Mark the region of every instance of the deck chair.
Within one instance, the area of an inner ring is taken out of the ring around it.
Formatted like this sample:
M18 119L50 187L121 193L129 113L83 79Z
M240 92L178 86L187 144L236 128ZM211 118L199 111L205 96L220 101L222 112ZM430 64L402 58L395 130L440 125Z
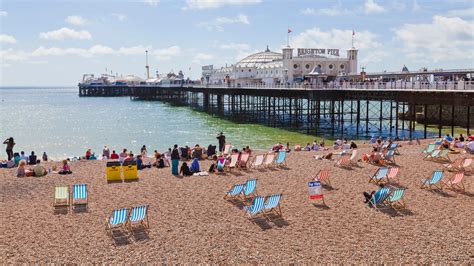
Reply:
M438 149L433 151L432 152L425 155L424 159L426 160L430 160L435 158L438 157L441 151L441 150Z
M84 207L87 211L88 205L88 197L87 184L73 184L72 187L72 206L73 210L79 207Z
M239 154L232 154L230 159L230 163L227 166L230 172L233 169L231 168L236 168L237 166Z
M472 158L466 158L463 163L461 167L461 170L465 172L469 172L468 168L470 167L473 160Z
M398 145L399 147L398 143L392 143L388 148L389 150L393 150L394 152L394 154L399 155L400 155L400 153L398 149Z
M383 157L383 158L387 163L396 164L395 159L395 151L393 150L388 150L386 154Z
M279 151L278 154L277 158L275 162L276 165L279 166L286 165L286 156L287 152L283 150L284 151Z
M457 158L451 163L443 164L444 170L451 171L462 171L462 166L465 160L464 158Z
M267 197L264 206L263 212L265 216L272 213L276 215L281 217L282 215L281 209L280 206L280 200L282 196L282 194L275 194Z
M390 167L386 177L387 178L387 182L390 183L390 179L393 179L397 177L399 172L400 167Z
M377 184L381 182L387 175L389 170L387 167L381 167L370 177L369 178L369 183L372 182L376 183Z
M107 234L111 236L112 234L112 230L116 228L119 228L126 229L126 227L129 215L129 209L127 208L120 208L122 209L113 210L110 216L106 221L106 230Z
M330 173L329 170L320 170L316 176L314 178L315 181L319 181L322 183L320 184L325 184L331 186L330 180L329 177Z
M239 161L238 162L237 167L242 168L248 168L248 164L250 156L250 154L248 153L242 153Z
M432 158L436 161L441 162L451 162L451 159L449 157L449 149L442 149L444 150L440 150L439 154L436 157Z
M262 164L266 167L270 167L273 166L275 158L275 154L274 153L270 153L265 156L264 164Z
M225 144L223 152L224 155L226 155L230 154L232 146L232 144Z
M70 204L70 198L69 191L69 187L64 185L55 185L55 191L54 202L53 204L54 208L68 208Z
M257 168L261 166L262 166L264 161L265 155L256 155L256 156L253 163L252 162L252 166L253 168Z
M252 205L248 206L244 206L244 209L247 215L251 218L263 211L264 207L264 197L262 196L256 196L253 200L253 201Z
M432 153L436 148L436 145L434 144L430 144L422 151L422 155L423 153L425 157Z
M424 179L421 187L422 189L424 188L431 189L436 188L442 190L441 182L440 182L443 177L443 171L439 170L435 170L430 178Z
M227 190L225 197L224 195L224 199L233 198L234 198L240 195L242 192L244 185L245 184L235 184L228 192Z
M351 165L357 166L358 164L357 160L358 150L356 149L355 148L352 152L352 153L349 159Z
M369 200L369 204L375 208L376 209L382 207L386 207L385 202L389 195L390 189L386 187L382 188L381 188L375 192L371 199Z
M464 176L464 172L460 172L458 173L457 173L447 181L446 182L442 182L442 186L444 186L454 191L465 192L465 187L463 181Z
M140 205L131 208L129 217L127 221L127 222L128 227L131 233L132 229L132 226L138 224L142 225L145 229L149 229L149 225L147 212L148 210L148 205Z
M248 179L244 186L241 194L242 200L245 202L246 199L252 196L256 196L256 189L257 179L250 179L249 181Z
M351 168L350 156L346 155L342 156L339 160L338 159L334 165L339 167L346 168Z
M405 189L403 188L398 188L394 190L390 193L390 194L386 201L392 208L397 209L405 209L406 207L406 205L403 198L404 197Z

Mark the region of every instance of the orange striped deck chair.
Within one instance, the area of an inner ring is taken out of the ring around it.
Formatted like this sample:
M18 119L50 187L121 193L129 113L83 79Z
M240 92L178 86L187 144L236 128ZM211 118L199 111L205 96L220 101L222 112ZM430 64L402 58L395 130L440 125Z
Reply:
M390 167L386 177L387 178L387 182L390 183L390 179L393 179L397 177L399 172L399 167Z
M336 160L335 166L336 166L344 168L351 168L351 164L350 157L349 155L346 155L342 156L337 162Z
M463 181L464 176L464 172L461 172L457 173L446 182L443 182L442 185L454 191L463 192L465 192L465 187Z
M463 158L457 158L451 163L443 164L444 168L445 169L449 171L461 171L463 163L464 163L465 159Z
M329 177L330 173L329 170L320 170L317 175L313 178L315 182L316 181L320 181L323 185L324 184L331 186L330 180Z

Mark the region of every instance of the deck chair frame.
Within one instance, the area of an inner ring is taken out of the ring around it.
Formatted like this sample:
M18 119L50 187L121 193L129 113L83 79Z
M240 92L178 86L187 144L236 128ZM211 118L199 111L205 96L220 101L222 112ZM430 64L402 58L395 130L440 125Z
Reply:
M465 186L463 181L464 177L464 172L459 172L457 173L456 173L448 180L445 183L443 180L441 186L451 190L453 191L465 193Z
M268 218L268 215L273 213L277 216L282 217L281 207L280 204L283 194L279 193L281 194L274 194L266 197L266 202L265 200L263 211L263 215Z
M430 190L435 188L441 190L442 190L442 183L441 181L444 175L443 171L441 170L435 170L430 177L424 180L421 186L422 189L430 189ZM434 182L433 181L434 179L438 181Z
M87 211L89 205L88 203L89 193L87 184L73 184L71 187L71 195L72 199L71 202L73 209L84 206ZM81 189L77 191L79 193L79 197L76 197L76 190L75 188ZM84 197L81 196L85 195L84 196Z
M69 186L63 185L55 185L54 188L54 197L53 206L55 209L60 208L69 208L70 204L70 196L71 198ZM64 193L66 194L65 197L57 197L60 196ZM58 189L63 189L66 191L58 191Z
M109 216L110 217L106 219L106 224L105 229L108 235L112 237L112 230L119 228L124 229L125 232L128 232L127 224L129 217L130 213L130 209L128 208L119 208L121 209L117 209L113 210ZM111 224L110 222L112 218L115 218L115 213L117 212L120 211L121 213L126 212L123 214L125 215L120 217L122 221L119 223L115 224Z
M129 209L129 213L126 224L126 225L131 233L132 232L133 226L137 224L139 224L143 226L146 230L149 230L150 228L149 224L148 215L149 206L148 204L144 204L142 205L135 206ZM130 220L134 217L132 217L133 213L139 208L144 208L144 210L145 210L143 215L144 217L140 219L138 219L134 221Z

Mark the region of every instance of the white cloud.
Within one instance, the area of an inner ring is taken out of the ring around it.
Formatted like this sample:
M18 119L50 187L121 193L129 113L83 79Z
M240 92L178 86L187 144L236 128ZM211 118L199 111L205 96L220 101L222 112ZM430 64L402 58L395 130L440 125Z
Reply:
M214 59L214 56L210 54L203 53L199 53L195 55L192 61L193 63L197 63L208 62L213 59Z
M118 53L120 54L127 55L140 55L140 54L144 55L146 50L151 50L151 46L147 46L137 45L139 46L125 47L121 47L118 49Z
M296 47L333 48L337 49L338 48L350 47L352 38L352 30L332 29L328 31L322 31L320 28L317 27L309 29L295 36L290 42L291 46ZM378 36L369 31L360 31L356 32L354 45L359 49L364 50L377 48L382 46L382 44L376 40Z
M227 44L223 44L219 45L220 50L221 49L228 50L249 50L250 48L251 47L247 44L243 43L229 43Z
M157 49L152 51L151 54L155 56L155 58L159 59L160 60L168 60L181 54L182 53L182 49L178 46L171 46L167 48Z
M159 4L160 0L143 0L144 3L151 6L157 6Z
M319 15L334 16L338 16L351 14L351 11L340 6L333 6L335 7L318 9L312 8L307 8L303 9L300 13L306 15Z
M428 59L433 62L474 59L474 21L470 20L464 20L459 17L434 16L431 23L427 24L406 24L395 30L395 39L401 42L403 51L406 57L412 60L417 60Z
M4 17L8 16L8 12L0 10L0 17Z
M386 9L382 6L378 4L373 0L366 0L364 4L365 12L367 14L375 13L379 13L386 12Z
M0 56L1 62L14 61L22 61L27 60L29 56L28 53L25 52L21 50L18 50L18 51L11 48L4 50L0 50Z
M186 7L183 9L203 9L218 8L223 6L232 5L247 5L256 4L261 2L261 0L186 0Z
M63 27L63 28L56 30L47 32L43 32L39 34L41 39L52 40L61 40L70 38L71 39L77 39L81 40L90 39L92 38L91 34L87 31L85 30L77 31L69 28Z
M201 23L198 25L207 29L208 30L224 31L224 25L235 24L239 24L250 25L250 22L247 16L243 14L240 14L235 17L218 17L213 20L208 22Z
M87 20L84 18L80 16L76 15L71 15L73 16L69 16L64 20L68 23L74 25L83 25L87 23Z
M13 36L5 34L0 34L0 43L7 43L14 44L16 43L16 39Z
M469 8L456 10L451 10L447 12L447 16L460 17L464 17L474 19L474 7Z
M112 13L111 16L115 17L117 19L122 22L122 21L126 20L127 16L126 18L126 15L119 13Z

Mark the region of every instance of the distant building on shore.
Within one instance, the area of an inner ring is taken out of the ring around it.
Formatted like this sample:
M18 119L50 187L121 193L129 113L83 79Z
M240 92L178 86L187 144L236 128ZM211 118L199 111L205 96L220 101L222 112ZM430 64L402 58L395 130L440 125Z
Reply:
M249 55L238 62L229 66L216 68L212 65L202 66L202 80L204 84L227 84L231 86L261 85L274 85L300 83L305 80L314 79L333 80L339 75L357 74L357 56L358 50L353 47L347 50L346 57L340 57L340 49L317 49L297 48L295 53L294 49L290 47L283 48L281 53L271 51L268 47L265 51Z

